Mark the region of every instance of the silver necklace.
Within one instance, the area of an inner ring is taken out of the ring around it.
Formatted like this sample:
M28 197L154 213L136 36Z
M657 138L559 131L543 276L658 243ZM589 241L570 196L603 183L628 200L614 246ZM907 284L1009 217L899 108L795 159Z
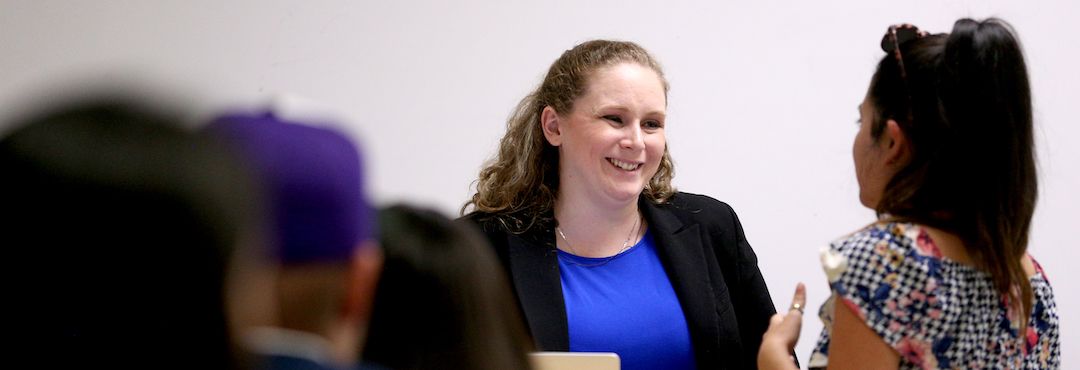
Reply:
M569 263L584 267L593 267L602 265L607 263L630 247L629 242L635 231L641 218L640 211L639 209L639 217L636 218L631 230L622 248L615 254L596 264L583 264L558 256L560 258ZM555 229L574 255L578 255L560 228L556 225Z

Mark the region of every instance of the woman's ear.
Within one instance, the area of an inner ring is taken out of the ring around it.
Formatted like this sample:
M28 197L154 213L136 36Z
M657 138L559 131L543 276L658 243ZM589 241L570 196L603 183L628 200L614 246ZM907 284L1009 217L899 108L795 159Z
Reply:
M886 165L896 165L905 166L911 161L913 154L911 143L904 132L896 121L891 119L886 122L886 136L887 141L884 144Z
M541 119L540 123L542 127L545 137L550 145L557 147L561 145L561 128L559 125L559 118L557 113L553 107L548 106L543 109L541 115Z

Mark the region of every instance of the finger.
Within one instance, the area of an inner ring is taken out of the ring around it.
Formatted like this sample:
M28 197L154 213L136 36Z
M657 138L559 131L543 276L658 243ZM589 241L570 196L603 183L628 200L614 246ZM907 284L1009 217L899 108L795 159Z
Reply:
M806 299L805 285L801 282L797 284L795 295L794 295L792 304L789 309L789 312L794 311L798 311L801 315L805 309Z
M806 289L804 284L801 282L797 284L797 285L793 303L798 303L801 307L805 307L806 301Z
M784 321L786 315L782 313L775 313L770 319L770 327L775 327L780 324Z

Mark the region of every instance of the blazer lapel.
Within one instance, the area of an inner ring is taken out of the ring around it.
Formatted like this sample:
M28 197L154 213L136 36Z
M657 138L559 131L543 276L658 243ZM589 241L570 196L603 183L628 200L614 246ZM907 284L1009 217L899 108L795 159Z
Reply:
M685 224L668 211L644 199L639 204L645 218L649 221L658 253L683 309L691 335L699 368L704 364L711 368L716 366L718 353L723 348L716 348L716 344L721 338L719 318L714 290L710 283L710 271L702 242L702 236L699 224Z
M548 238L533 232L521 235L508 234L509 256L513 281L525 314L526 320L538 349L548 351L569 351L568 326L559 270L557 251L551 241L545 242Z

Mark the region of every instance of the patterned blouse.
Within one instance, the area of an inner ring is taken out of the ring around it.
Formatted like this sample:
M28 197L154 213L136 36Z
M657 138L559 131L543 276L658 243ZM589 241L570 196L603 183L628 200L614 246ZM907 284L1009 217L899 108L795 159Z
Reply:
M825 325L808 364L810 368L823 368L827 365L833 314L835 301L846 304L901 357L900 369L1000 368L1025 369L1060 368L1059 321L1051 288L1040 266L1036 263L1037 274L1030 278L1034 300L1029 324L1021 342L1017 322L1010 320L1012 308L1006 298L996 291L988 274L945 258L923 228L913 224L895 223L879 223L822 249L822 259L833 293L821 309L819 314Z

